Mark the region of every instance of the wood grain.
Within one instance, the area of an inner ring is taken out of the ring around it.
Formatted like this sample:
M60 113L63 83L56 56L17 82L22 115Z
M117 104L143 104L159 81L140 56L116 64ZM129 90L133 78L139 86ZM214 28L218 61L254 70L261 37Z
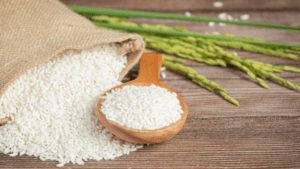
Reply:
M266 89L261 87L244 73L233 68L212 67L204 64L189 61L185 64L194 68L199 72L228 90L228 94L240 102L240 107L232 105L219 96L200 87L181 75L167 70L167 78L161 81L181 95L186 101L189 107L189 113L185 126L174 138L164 143L151 145L125 156L106 161L89 161L83 166L68 164L64 168L300 168L300 93L267 80L266 83L272 88ZM154 0L150 1L127 0L121 1L114 0L108 1L97 1L61 0L67 4L93 6L110 8L129 9L170 12L180 14L187 10L191 10L192 15L211 17L216 17L220 13L225 11L235 18L247 12L250 16L249 21L287 25L300 26L299 0L275 0L271 1L267 0L238 0L224 1L224 8L213 8L211 4L215 1L203 0L170 1L164 0L159 1ZM130 19L138 23L146 22L152 24L164 24L172 26L184 26L193 31L212 32L217 31L223 33L230 32L240 36L252 36L264 38L268 41L295 44L300 44L300 38L299 33L276 30L238 26L232 25L208 27L207 23L188 22L169 20L141 19ZM57 162L51 161L42 162L37 158L26 156L19 156L13 157L0 153L0 168L55 168ZM240 56L278 65L290 65L300 68L300 62L247 52L237 51ZM300 85L300 74L287 72L278 75ZM135 66L129 74L124 78L123 83L136 77L138 66Z

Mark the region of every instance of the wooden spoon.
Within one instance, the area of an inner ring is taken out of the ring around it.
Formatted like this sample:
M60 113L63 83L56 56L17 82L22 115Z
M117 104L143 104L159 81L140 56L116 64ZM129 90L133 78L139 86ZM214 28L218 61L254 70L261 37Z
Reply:
M104 99L99 99L97 107L97 112L100 122L111 132L117 137L123 140L133 143L141 143L146 144L159 143L168 140L176 135L182 128L186 120L188 112L188 107L186 103L182 97L176 93L181 105L184 112L180 120L174 123L169 126L159 129L153 130L144 130L134 129L122 126L115 122L110 120L107 120L105 116L101 111L101 105ZM109 90L108 93L110 93L112 89L121 88L126 85L145 86L149 86L152 84L165 88L171 92L175 92L170 88L159 80L160 69L162 64L162 55L153 53L144 53L141 59L139 75L136 79L127 83L120 85ZM102 95L106 97L106 94Z

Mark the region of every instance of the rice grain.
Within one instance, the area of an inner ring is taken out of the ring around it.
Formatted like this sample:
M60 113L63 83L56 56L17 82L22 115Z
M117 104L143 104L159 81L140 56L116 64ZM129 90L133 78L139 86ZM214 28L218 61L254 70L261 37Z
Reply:
M101 106L101 111L106 117L106 119L113 121L123 126L135 129L146 130L150 130L159 129L170 125L176 122L182 117L183 111L179 101L175 92L171 93L167 89L157 86L153 85L147 86L136 86L132 85L126 86L112 90L111 93L107 93L106 97Z
M96 114L96 105L99 98L102 94L111 88L122 83L117 80L121 71L125 66L127 60L126 56L118 56L116 46L111 44L106 44L77 52L71 51L56 56L47 62L34 67L29 70L14 81L0 99L0 117L10 117L11 121L0 127L0 151L6 154L11 152L10 156L13 156L26 154L30 156L38 157L43 161L48 159L59 161L58 167L62 167L65 163L84 164L83 160L96 159L94 160L110 159L123 155L142 147L138 145L124 142L113 136L106 128L101 125ZM130 145L130 148L122 145Z

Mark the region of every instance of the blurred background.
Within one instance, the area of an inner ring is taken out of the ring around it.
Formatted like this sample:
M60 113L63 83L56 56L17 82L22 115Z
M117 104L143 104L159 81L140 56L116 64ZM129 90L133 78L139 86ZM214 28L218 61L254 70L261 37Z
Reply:
M180 14L185 14L188 16L196 16L216 18L230 20L231 18L234 20L242 20L252 22L257 22L300 27L300 0L108 0L59 0L66 4L117 9L126 9L158 12ZM270 41L285 43L290 43L299 44L300 40L300 36L296 39L292 38L290 39L282 40L280 35L283 31L269 29L265 32L260 31L266 28L260 28L219 24L210 24L202 22L193 22L169 20L147 19L133 19L129 20L137 23L164 24L170 26L185 26L194 31L216 33L233 33L240 36L270 37ZM292 34L295 32L285 32L285 34Z

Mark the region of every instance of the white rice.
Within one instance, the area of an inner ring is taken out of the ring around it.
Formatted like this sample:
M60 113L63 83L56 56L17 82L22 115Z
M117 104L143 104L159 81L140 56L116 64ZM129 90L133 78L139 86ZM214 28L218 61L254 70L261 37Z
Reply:
M227 20L232 21L233 19L233 17L231 15L227 14Z
M240 19L243 20L247 20L251 17L247 14L244 14L240 16Z
M216 24L214 22L210 22L208 23L209 27L212 27Z
M13 156L26 154L30 156L38 157L43 161L50 159L58 161L57 167L61 167L66 163L70 163L82 165L86 161L90 159L94 160L111 159L136 150L142 146L121 141L113 135L99 123L96 113L96 105L99 98L102 94L111 88L122 83L117 80L120 72L125 66L127 60L125 56L117 56L116 51L116 47L112 45L103 45L76 53L71 51L61 56L57 56L46 63L33 67L20 77L11 85L0 99L0 117L11 117L12 121L0 127L0 151L6 154L11 152L10 156Z
M164 72L166 69L166 67L161 67L160 71L160 75L164 80L166 78L166 74Z
M219 19L223 20L227 20L231 21L235 19L230 15L224 12L225 13L220 13L218 16Z
M223 27L224 26L227 24L223 23L219 23L219 26Z
M213 6L218 8L223 7L223 3L221 2L217 1L213 3Z
M223 20L227 20L227 13L220 13L218 16L219 19Z
M186 17L191 17L192 16L190 12L186 11L185 14Z
M161 72L161 76L164 80L166 78L166 74L163 72Z
M135 86L131 85L129 86L125 86L122 88L115 89L110 92L112 93L107 93L106 97L102 97L105 99L101 107L101 111L106 117L106 119L113 121L123 126L135 129L146 130L150 130L159 129L170 125L178 121L181 117L184 112L183 111L179 101L175 92L171 93L167 89L159 87L154 85L146 86Z

